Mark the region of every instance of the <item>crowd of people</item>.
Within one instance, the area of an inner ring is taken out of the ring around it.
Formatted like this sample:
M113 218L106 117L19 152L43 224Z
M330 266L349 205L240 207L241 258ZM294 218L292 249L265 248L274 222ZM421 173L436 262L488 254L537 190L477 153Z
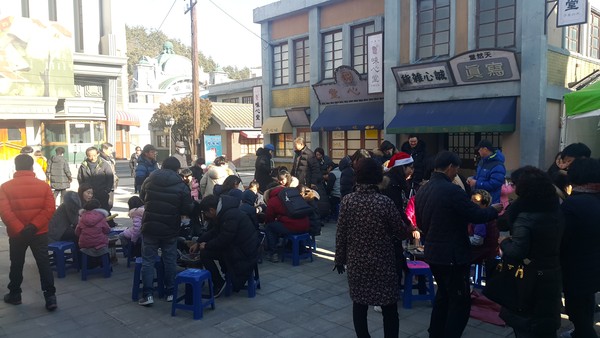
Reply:
M563 337L597 337L594 329L595 295L600 289L600 248L596 244L600 238L600 162L592 158L590 148L578 142L564 148L547 171L530 166L519 168L507 175L502 151L485 138L476 145L479 160L473 177L460 175L460 156L447 150L428 157L425 143L413 134L399 149L387 140L374 150L359 149L334 163L321 147L312 151L301 136L293 141L294 156L291 169L274 166L275 147L270 143L256 151L254 180L245 187L234 166L222 155L207 166L204 160L188 161L184 142L176 142L176 154L158 163L155 146L137 147L129 162L136 194L127 201L132 225L118 236L122 246L138 248L131 253L142 257L142 296L138 303L145 306L153 305L155 257L160 250L164 265L167 301L171 301L175 276L183 251L200 256L199 264L211 272L217 297L224 291L227 273L235 292L240 290L257 263L259 252L264 250L269 261L277 263L286 245L285 236L304 233L318 237L325 222L337 221L335 271L347 274L356 336L369 337L367 318L369 305L382 312L385 337L398 337L397 297L406 263L403 251L407 241L418 243L438 285L428 331L430 337L461 337L469 317L471 302L471 264L483 264L488 272L493 271L498 257L527 265L537 275L527 312L503 308L499 315L514 329L516 337L554 337L560 325L561 298L564 293L566 313L575 327ZM86 158L77 170L78 192L67 191L73 178L60 146L48 161L26 146L15 160L14 178L0 187L0 214L8 229L11 261L9 291L3 301L16 305L21 303L21 285L25 249L31 247L38 266L47 309L52 312L58 306L46 248L49 241L75 241L80 251L94 259L109 254L109 233L115 225L111 213L114 192L118 185L111 143L86 149Z

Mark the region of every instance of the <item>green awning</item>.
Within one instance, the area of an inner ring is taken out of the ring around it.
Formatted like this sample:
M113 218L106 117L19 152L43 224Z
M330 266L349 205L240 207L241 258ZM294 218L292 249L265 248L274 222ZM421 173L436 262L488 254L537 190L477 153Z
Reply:
M573 116L589 112L600 109L600 81L588 86L580 90L570 93L564 95L564 99L566 110L566 116Z

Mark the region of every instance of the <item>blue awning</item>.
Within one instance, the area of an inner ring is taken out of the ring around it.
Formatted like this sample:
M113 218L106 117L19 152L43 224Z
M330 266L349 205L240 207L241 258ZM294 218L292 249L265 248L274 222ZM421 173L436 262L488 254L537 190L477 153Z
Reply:
M383 101L369 101L367 102L361 102L357 103L329 105L325 107L311 127L311 131L357 130L376 129L383 130L384 114Z
M460 132L511 132L515 131L516 109L516 97L495 98L421 103L401 105L396 115L387 127L387 133L437 133Z

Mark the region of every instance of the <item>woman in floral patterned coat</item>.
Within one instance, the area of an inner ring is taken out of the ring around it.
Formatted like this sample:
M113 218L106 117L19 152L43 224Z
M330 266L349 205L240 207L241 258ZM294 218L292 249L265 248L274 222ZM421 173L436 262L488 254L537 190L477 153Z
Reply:
M376 185L381 181L383 176L382 167L371 157L359 161L355 167L356 190L344 197L341 203L337 230L335 262L338 273L343 273L347 268L350 298L353 302L353 319L357 337L370 337L367 322L367 313L369 305L377 305L382 307L385 337L399 337L399 323L397 305L399 283L394 245L407 237L407 230L401 219L401 215L391 199L380 193Z

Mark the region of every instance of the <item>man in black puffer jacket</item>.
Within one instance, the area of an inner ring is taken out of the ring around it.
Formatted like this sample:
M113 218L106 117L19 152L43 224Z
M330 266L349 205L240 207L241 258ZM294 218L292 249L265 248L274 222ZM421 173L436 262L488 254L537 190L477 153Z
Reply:
M144 201L145 211L142 221L142 264L143 296L138 303L145 306L153 304L153 286L155 257L158 253L159 247L162 252L161 256L165 267L165 287L167 291L167 301L171 301L177 265L177 239L180 229L182 215L190 215L193 205L190 189L178 174L180 163L177 158L169 157L163 161L162 169L153 171L141 187L139 197Z
M298 136L294 141L294 150L295 152L293 165L291 175L299 179L299 183L313 189L318 189L322 182L322 177L319 164L312 150L307 147L304 138Z
M474 223L484 223L497 218L498 211L501 210L501 204L496 204L490 207L483 209L471 201L469 196L459 186L452 183L458 172L460 165L460 158L454 153L447 151L442 151L435 158L435 170L429 182L421 187L415 197L416 222L425 235L425 259L430 266L438 287L430 320L429 333L431 338L457 338L461 336L468 321L471 306L469 277L470 259L470 244L467 227L469 222Z
M231 274L233 285L233 291L238 292L244 285L257 262L258 244L258 233L248 215L240 210L240 198L224 195L217 197L213 195L207 195L200 203L199 208L205 217L216 222L213 228L198 238L197 243L190 246L190 253L200 250L202 263L207 270L211 272L216 297L220 296L225 287L225 281L214 260L219 260L222 272Z

